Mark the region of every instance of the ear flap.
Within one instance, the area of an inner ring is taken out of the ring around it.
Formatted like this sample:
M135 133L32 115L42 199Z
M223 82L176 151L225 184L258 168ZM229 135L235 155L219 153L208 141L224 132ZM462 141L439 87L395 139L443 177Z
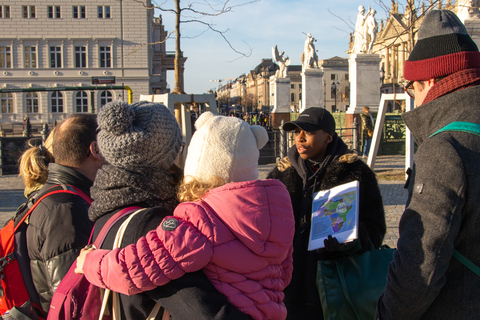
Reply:
M256 139L257 145L257 149L259 149L263 148L268 141L269 139L268 134L264 127L257 125L252 125L250 128Z
M195 121L195 127L197 130L209 120L214 117L213 113L209 111L202 113L199 118Z

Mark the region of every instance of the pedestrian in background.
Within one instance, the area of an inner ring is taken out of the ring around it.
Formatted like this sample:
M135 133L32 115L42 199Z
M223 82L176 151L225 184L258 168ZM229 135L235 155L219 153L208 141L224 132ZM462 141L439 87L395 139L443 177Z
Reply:
M402 115L405 123L412 133L418 147L412 172L409 177L407 205L399 223L399 237L393 261L390 265L385 291L378 301L376 319L388 320L393 319L478 319L480 312L480 276L466 266L463 256L475 265L480 267L480 209L478 202L480 191L480 140L478 126L480 122L480 52L463 24L453 12L446 10L432 10L426 14L418 32L418 39L405 65L404 76L409 82L405 89L415 100L416 108Z
M382 199L375 174L362 160L358 159L354 151L348 150L347 146L335 132L335 122L333 117L325 108L307 108L295 121L285 123L282 129L286 131L295 131L295 145L288 152L288 156L281 160L276 168L269 174L267 178L279 179L287 186L293 207L295 219L295 232L293 257L294 268L292 281L285 291L285 302L288 312L288 319L323 319L322 307L316 284L317 268L317 261L322 260L338 259L344 256L362 253L370 249L372 243L376 250L381 246L386 232L385 216ZM315 192L329 189L356 180L360 182L358 239L347 244L340 244L334 236L325 241L325 248L317 251L307 251L309 243L313 196Z
M372 115L368 106L365 106L361 115L363 132L362 130L363 142L363 157L368 157L372 139L373 135L374 125L374 120Z

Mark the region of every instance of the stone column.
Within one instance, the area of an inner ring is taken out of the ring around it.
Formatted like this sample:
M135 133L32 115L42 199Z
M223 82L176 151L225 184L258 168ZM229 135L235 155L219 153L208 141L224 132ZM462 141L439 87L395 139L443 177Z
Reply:
M290 86L291 82L290 78L277 78L273 76L269 79L272 88L273 108L271 114L272 119L271 123L272 127L277 128L280 126L282 119L286 122L290 120Z
M302 104L300 112L303 112L305 109L313 107L319 107L324 108L323 80L323 71L320 69L307 69L302 73Z
M346 119L346 126L351 127L353 123L353 118L357 115L361 114L363 107L368 106L371 113L377 113L381 97L380 92L381 82L379 72L381 59L378 54L351 54L349 60L350 93L350 106L347 110Z

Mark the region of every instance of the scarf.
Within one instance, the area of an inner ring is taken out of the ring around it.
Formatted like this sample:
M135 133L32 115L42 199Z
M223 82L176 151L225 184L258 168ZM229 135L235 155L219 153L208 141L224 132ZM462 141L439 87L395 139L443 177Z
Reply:
M449 93L480 84L480 68L474 68L462 70L447 76L439 81L430 89L425 98L422 105Z
M89 210L89 216L90 220L95 221L104 215L116 209L122 208L134 205L139 205L145 207L162 207L173 211L178 204L176 194L177 184L180 182L181 176L180 168L177 172L168 172L164 170L156 168L146 167L133 168L128 170L110 165L104 165L97 173L91 192L91 197L94 200Z

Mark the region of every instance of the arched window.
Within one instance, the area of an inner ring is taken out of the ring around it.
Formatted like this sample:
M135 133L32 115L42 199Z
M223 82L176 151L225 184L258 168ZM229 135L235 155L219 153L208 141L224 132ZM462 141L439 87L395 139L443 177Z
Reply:
M295 94L293 93L291 93L291 102L294 102L295 100Z
M62 93L58 91L54 91L51 96L51 112L54 113L62 113L63 111L63 95Z
M13 97L12 93L1 93L0 95L0 99L1 113L13 113Z
M38 96L36 92L28 92L26 95L26 112L29 113L38 113Z
M76 94L75 104L76 106L76 112L80 113L83 112L88 112L88 96L86 92L84 91L78 91Z
M100 108L104 106L107 103L112 101L112 93L108 91L101 91L100 96Z

